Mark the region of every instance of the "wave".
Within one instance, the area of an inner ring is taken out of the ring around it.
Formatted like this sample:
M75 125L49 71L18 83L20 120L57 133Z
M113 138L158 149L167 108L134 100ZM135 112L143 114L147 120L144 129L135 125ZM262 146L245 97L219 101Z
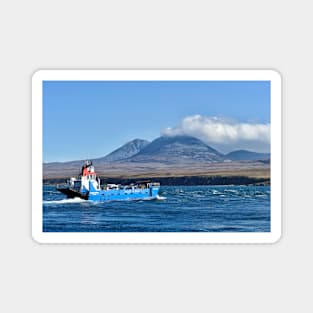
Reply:
M223 194L219 191L214 189L212 190L212 194L217 195Z
M43 204L63 204L80 203L88 201L86 200L82 199L78 197L75 198L67 199L58 200L44 201L43 200Z
M155 197L147 197L139 200L141 201L145 201L158 200L166 200L167 198L163 196L158 195ZM130 199L130 201L133 201L133 199Z
M60 195L60 192L56 191L52 191L48 190L49 191L44 190L44 193L47 194L56 194Z
M224 192L228 193L226 192L230 193L237 194L240 192L238 190L230 189L225 189Z
M157 200L165 200L168 198L163 196L158 195L156 197Z

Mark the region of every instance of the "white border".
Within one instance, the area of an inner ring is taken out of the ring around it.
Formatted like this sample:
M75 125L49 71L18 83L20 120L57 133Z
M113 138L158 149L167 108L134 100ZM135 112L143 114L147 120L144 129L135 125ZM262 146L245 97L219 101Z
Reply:
M167 243L183 243L187 244L196 243L275 243L281 238L281 76L277 71L271 70L39 70L32 76L32 235L34 240L40 243ZM217 233L211 232L191 233L187 232L175 233L68 233L51 233L42 231L42 122L42 84L43 80L92 80L96 81L113 80L218 80L232 80L236 81L243 80L267 80L271 82L271 232L263 233Z

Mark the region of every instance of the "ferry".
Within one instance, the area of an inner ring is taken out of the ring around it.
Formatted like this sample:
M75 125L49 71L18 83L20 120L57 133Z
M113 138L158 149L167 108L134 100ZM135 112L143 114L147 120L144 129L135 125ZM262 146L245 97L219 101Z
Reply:
M97 201L111 201L132 200L155 199L158 195L160 187L160 183L156 182L148 182L150 181L133 183L129 185L113 184L101 184L100 178L96 174L94 167L91 161L87 160L83 164L80 175L77 177L72 177L67 180L66 184L61 185L57 185L57 190L64 194L69 198L73 198L78 197L86 200Z

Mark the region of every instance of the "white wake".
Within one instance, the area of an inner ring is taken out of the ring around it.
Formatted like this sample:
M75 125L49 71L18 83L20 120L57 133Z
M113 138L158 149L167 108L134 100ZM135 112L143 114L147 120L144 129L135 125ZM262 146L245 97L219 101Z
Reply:
M63 204L80 203L85 202L87 201L78 197L74 198L66 199L59 200L45 201L43 201L43 204Z
M156 198L158 200L166 200L167 198L163 196L157 195Z

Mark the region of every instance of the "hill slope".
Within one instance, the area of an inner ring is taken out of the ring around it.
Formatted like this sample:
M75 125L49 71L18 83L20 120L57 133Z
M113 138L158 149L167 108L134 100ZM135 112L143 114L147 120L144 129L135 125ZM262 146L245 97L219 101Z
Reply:
M223 160L223 155L216 150L208 146L200 140L196 138L188 136L181 136L167 137L163 136L156 139L144 148L138 153L132 157L128 159L128 161L135 162L160 162L164 163L203 162L217 162Z
M140 139L135 139L125 144L102 158L96 159L96 163L98 163L102 161L109 162L113 162L126 159L131 157L139 152L150 143L149 141Z
M238 161L239 160L265 160L270 158L270 154L268 153L258 153L250 151L244 150L237 150L229 153L224 156L225 159L230 160Z

